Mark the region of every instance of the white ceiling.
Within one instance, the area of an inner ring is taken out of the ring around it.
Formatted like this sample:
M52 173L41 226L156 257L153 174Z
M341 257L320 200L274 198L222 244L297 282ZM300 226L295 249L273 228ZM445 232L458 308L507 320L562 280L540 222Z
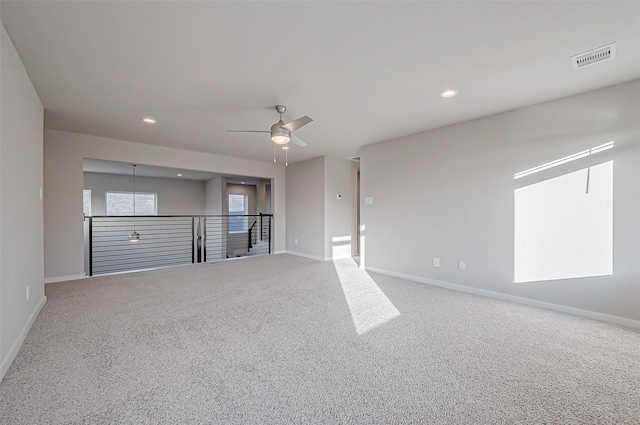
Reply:
M140 177L166 178L188 180L205 181L219 176L219 174L201 171L180 169L141 164L136 164L136 175ZM132 176L133 172L133 168L131 163L127 163L92 159L83 159L83 172L114 174Z
M192 2L182 1L160 2L15 2L2 0L1 18L19 53L45 107L45 127L151 144L272 162L273 152L268 134L226 133L232 129L267 130L278 118L273 106L286 104L285 122L307 115L316 120L295 133L310 146L290 149L290 163L322 155L345 158L357 155L361 146L640 78L640 2ZM616 41L616 58L574 72L569 57ZM457 97L442 100L438 93L453 87L461 92ZM147 115L159 120L153 127L140 121Z
M257 185L261 179L253 176L225 175L214 173L188 169L165 167L143 164L136 164L136 176L141 177L164 178L183 180L188 180L205 181L220 176L225 177L226 183L233 184L238 184ZM85 158L83 161L83 172L111 174L133 176L133 171L132 164L122 162L92 159Z

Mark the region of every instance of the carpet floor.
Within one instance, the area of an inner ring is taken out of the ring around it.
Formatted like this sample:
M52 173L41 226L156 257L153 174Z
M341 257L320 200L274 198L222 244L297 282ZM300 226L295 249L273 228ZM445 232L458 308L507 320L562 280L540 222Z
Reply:
M458 292L359 270L350 259L324 263L285 254L48 284L46 288L47 301L0 386L0 422L4 424L536 424L640 424L640 331Z

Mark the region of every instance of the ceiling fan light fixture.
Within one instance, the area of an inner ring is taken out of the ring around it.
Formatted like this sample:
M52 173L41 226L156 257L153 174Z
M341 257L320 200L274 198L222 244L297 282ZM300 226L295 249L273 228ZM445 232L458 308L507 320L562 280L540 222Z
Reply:
M290 141L290 137L287 135L278 134L274 134L271 138L274 143L280 145L285 145Z
M284 123L281 118L280 121L271 126L271 138L274 143L280 145L284 145L288 143L291 138L290 131L282 127Z

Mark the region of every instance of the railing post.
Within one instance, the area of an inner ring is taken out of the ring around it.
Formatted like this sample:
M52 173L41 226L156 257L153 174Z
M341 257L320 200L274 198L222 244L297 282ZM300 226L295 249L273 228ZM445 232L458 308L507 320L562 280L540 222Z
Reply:
M93 228L92 217L89 217L89 229L88 234L89 242L88 240L89 258L89 276L93 276L93 249L92 251L93 245Z
M197 246L196 244L197 252L197 262L200 263L202 262L202 222L201 217L197 217L198 222L197 233L196 238L197 236Z
M268 231L268 254L271 254L271 250L272 250L271 246L272 222L273 215L269 215L268 222L269 222Z
M196 247L195 249L196 244L196 240L195 221L195 217L196 216L192 217L192 229L191 233L192 237L191 247L192 253L192 264L197 262L196 261Z
M202 216L204 217L201 217L202 229L202 262L206 262L206 223L207 219L206 216Z

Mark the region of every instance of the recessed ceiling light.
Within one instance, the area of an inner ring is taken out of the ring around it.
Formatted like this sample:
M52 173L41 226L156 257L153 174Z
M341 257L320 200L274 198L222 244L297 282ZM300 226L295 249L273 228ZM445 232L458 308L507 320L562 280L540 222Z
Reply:
M177 174L178 177L182 177L184 175L180 173Z
M440 94L441 97L446 98L452 97L457 95L460 92L457 90L446 90Z
M242 181L241 184L246 184L246 182L244 181Z
M154 124L158 121L150 117L146 117L142 119L144 120L143 121L148 124Z

